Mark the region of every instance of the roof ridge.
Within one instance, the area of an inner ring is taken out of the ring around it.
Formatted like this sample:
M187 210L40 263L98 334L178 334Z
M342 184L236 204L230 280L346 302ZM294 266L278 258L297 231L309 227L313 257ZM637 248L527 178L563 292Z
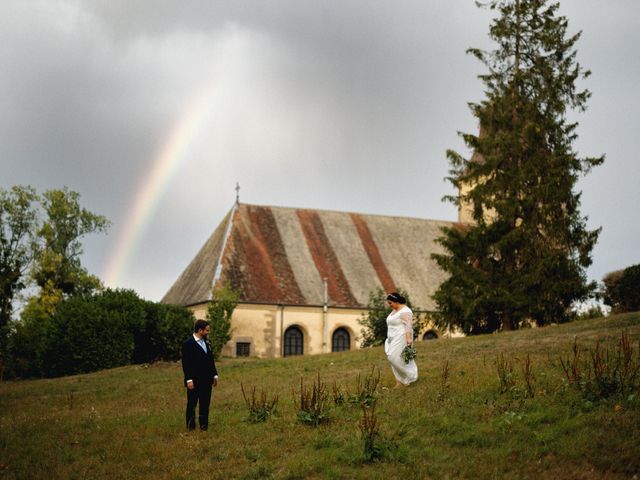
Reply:
M284 210L291 210L298 211L300 210L307 211L333 213L354 214L369 217L377 217L401 219L417 220L434 222L449 223L461 223L457 220L447 220L401 215L387 215L371 213L367 213L343 210L324 209L320 208L296 207L292 207L273 205L256 204L242 202L239 204L250 207L273 208Z

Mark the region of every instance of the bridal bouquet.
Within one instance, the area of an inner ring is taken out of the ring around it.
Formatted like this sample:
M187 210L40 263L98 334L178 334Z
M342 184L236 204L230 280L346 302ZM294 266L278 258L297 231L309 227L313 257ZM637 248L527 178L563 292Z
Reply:
M417 354L417 352L415 348L411 345L407 345L403 350L401 354L401 357L405 362L407 364L412 360L416 358Z

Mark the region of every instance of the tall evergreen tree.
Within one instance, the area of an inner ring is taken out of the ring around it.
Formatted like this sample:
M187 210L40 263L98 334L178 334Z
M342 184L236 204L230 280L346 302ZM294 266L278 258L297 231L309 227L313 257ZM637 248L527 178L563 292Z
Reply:
M568 35L568 20L558 14L559 2L545 0L492 0L481 5L497 12L488 34L497 46L491 51L467 50L486 66L488 73L479 76L485 86L486 99L469 107L481 126L479 135L459 134L475 154L470 160L451 150L447 152L451 166L449 180L458 190L458 196L445 197L460 207L472 209L473 223L464 227L443 229L444 234L439 240L448 253L432 256L450 276L434 295L440 311L439 324L459 327L470 334L517 328L528 318L540 325L568 320L571 303L587 298L596 285L587 282L585 270L591 263L591 254L600 230L588 230L579 212L580 194L574 191L577 180L594 166L601 164L605 158L580 158L572 145L576 139L577 124L567 119L571 110L584 111L591 92L579 89L577 82L591 74L577 62L575 45L581 34Z

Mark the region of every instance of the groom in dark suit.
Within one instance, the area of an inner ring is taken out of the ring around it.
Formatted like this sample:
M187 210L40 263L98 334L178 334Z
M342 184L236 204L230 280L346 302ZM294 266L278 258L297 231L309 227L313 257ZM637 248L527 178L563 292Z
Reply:
M207 339L210 329L209 321L197 320L194 325L194 334L182 344L182 366L184 374L184 384L187 390L186 425L189 430L194 430L196 426L195 417L195 408L199 403L199 421L200 429L204 431L208 430L208 419L212 388L217 385L218 377L211 346Z

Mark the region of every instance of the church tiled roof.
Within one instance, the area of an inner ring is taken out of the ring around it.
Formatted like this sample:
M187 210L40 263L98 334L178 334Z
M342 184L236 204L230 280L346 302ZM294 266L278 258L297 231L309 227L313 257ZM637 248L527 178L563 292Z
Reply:
M162 302L183 305L193 305L208 301L213 286L227 283L240 290L240 302L293 305L323 305L323 278L327 278L329 305L345 307L360 308L367 306L370 292L379 286L388 291L400 288L408 292L415 307L430 310L435 307L431 296L446 276L429 256L435 252L442 252L442 247L434 241L441 235L440 227L455 225L451 222L329 211L239 204L232 209L163 298Z

